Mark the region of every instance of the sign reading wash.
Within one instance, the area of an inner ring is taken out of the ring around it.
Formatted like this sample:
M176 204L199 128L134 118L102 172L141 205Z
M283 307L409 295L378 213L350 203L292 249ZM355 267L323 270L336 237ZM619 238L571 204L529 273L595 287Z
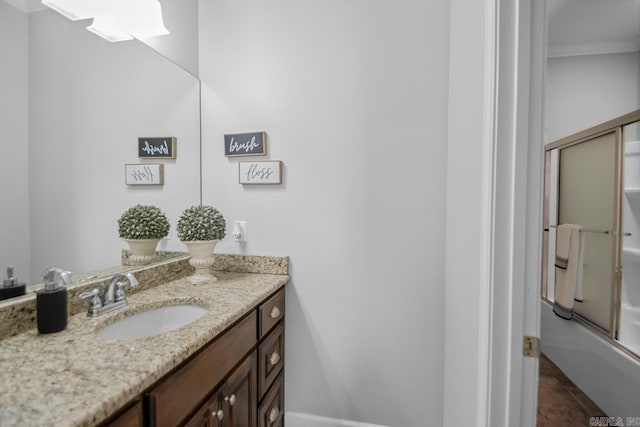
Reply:
M140 137L138 140L138 157L141 158L168 159L176 159L176 137Z
M253 132L255 133L233 134L224 134L225 144L225 156L229 157L238 156L263 155L267 154L266 147L266 132Z

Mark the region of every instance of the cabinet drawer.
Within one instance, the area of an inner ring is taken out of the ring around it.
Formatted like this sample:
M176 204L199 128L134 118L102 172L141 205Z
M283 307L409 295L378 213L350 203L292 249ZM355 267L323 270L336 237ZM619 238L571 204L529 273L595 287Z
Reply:
M256 315L254 311L219 338L209 345L200 353L167 379L151 390L148 395L149 403L149 410L151 425L161 427L178 425L187 415L193 412L233 368L239 360L243 358L256 343Z
M258 388L260 400L262 398L282 370L284 365L284 323L282 323L274 329L260 345L259 350Z
M265 302L259 306L259 321L258 336L260 339L266 335L285 315L285 293L283 288Z
M258 411L258 427L282 427L284 424L284 387L283 374L280 374L276 380L273 387L268 393Z

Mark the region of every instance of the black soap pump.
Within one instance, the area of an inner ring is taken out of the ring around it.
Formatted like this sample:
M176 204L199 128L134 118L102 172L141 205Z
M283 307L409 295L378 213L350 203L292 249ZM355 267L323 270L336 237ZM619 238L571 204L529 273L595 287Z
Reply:
M43 276L44 282L44 287L36 292L37 298L36 304L37 306L37 326L39 333L44 334L58 332L64 330L67 325L67 290L65 286L60 286L55 280L57 273L65 285L69 285L71 273L55 267L46 270Z
M0 288L0 300L4 300L10 298L23 295L26 293L26 283L19 283L14 275L14 266L9 266L6 271L7 271L7 279L4 279L2 284Z

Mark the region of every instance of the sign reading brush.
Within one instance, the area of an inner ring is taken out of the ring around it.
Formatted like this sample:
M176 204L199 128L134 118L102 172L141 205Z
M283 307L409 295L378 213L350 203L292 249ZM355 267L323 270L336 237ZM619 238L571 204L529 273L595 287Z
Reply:
M225 156L229 157L246 156L255 156L264 155L267 153L266 142L266 132L253 132L255 133L232 134L224 134L225 144Z
M140 137L138 140L138 157L141 158L166 159L176 159L176 137Z

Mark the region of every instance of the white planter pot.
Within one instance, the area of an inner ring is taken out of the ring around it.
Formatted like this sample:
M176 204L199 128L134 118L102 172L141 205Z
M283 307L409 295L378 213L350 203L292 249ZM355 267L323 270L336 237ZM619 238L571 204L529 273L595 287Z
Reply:
M156 248L160 239L123 239L128 243L131 254L128 260L131 265L143 265L148 264L155 260L157 256L156 253Z
M214 281L218 280L211 274L211 267L214 263L214 249L219 240L212 240L208 241L185 241L183 242L187 247L191 255L189 262L190 265L194 267L196 271L192 277L192 282L196 283L204 281Z

